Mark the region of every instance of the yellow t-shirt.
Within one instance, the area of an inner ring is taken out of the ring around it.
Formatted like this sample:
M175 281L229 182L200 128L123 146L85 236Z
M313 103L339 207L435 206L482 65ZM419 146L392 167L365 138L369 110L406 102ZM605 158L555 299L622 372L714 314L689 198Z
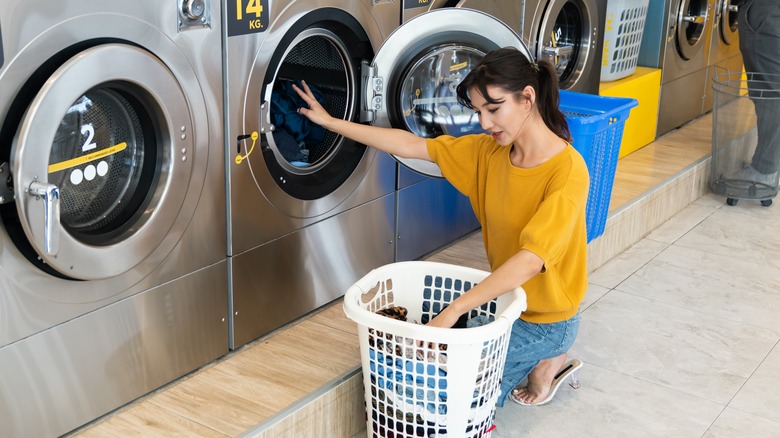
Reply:
M479 134L460 137L442 136L427 141L428 153L440 168L444 177L457 189L468 197L482 227L485 248L492 271L497 268L522 249L529 250L544 260L544 269L523 285L527 298L527 309L520 318L535 323L547 323L563 321L575 315L587 289L587 251L586 206L589 183L587 166L580 154L570 145L547 161L533 168L517 168L510 163L510 147L500 146L491 136Z

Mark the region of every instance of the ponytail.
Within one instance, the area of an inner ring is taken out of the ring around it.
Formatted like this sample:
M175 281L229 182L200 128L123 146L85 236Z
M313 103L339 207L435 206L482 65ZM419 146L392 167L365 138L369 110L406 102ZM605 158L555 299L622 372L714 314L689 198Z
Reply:
M537 98L537 104L542 118L547 127L561 138L569 142L573 141L572 140L567 121L559 106L560 102L559 83L557 75L552 64L546 60L537 61L538 69L538 87L536 88Z

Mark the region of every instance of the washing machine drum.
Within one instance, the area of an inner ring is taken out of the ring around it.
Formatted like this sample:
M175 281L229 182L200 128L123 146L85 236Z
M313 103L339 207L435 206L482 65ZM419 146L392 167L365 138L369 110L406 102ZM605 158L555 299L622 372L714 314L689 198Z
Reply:
M60 188L60 223L68 231L84 240L93 240L88 236L103 235L119 228L135 213L149 190L153 164L147 162L151 154L147 151L146 138L139 115L126 96L107 88L99 88L87 92L70 107L56 132L50 153L49 166L53 172L49 174L49 181ZM84 166L70 167L66 164L79 159L87 151L97 149L97 144L112 145L112 152Z
M413 133L423 137L430 138L442 135L462 136L467 134L484 132L474 111L458 102L456 90L457 86L473 68L484 57L485 53L472 47L451 44L434 48L421 56L406 71L403 75L398 92L404 126Z

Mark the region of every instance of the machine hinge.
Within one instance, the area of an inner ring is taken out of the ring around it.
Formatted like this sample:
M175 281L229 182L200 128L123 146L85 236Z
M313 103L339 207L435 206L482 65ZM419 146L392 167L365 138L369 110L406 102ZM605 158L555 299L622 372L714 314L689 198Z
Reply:
M363 61L361 67L361 74L362 88L364 92L364 96L361 103L361 111L360 122L373 122L376 118L376 111L380 110L382 106L383 92L383 79L377 76L377 71L376 67L372 66L367 62Z
M545 46L542 50L542 54L550 56L566 56L571 57L573 53L573 46L558 46L560 47Z
M271 106L269 102L266 101L261 104L260 109L260 133L265 134L271 133L275 130L275 126L272 122L270 111Z
M14 201L14 195L12 187L9 185L12 183L12 179L8 164L9 163L5 162L0 164L0 204L10 203Z
M177 19L179 32L190 29L207 28L211 28L210 3L211 0L177 0L178 6L178 15Z

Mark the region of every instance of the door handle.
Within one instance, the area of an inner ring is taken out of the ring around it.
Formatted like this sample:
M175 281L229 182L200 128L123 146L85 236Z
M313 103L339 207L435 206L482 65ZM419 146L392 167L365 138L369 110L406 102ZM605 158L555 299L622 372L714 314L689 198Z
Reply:
M706 21L706 16L683 16L682 19L685 23L686 22L697 24L702 24Z
M44 249L47 255L56 255L59 250L59 234L60 212L60 190L56 185L52 184L42 183L35 180L30 183L27 191L32 195L43 198L44 204Z
M556 56L571 56L574 50L573 46L569 46L549 47L543 47L542 53L545 55Z

